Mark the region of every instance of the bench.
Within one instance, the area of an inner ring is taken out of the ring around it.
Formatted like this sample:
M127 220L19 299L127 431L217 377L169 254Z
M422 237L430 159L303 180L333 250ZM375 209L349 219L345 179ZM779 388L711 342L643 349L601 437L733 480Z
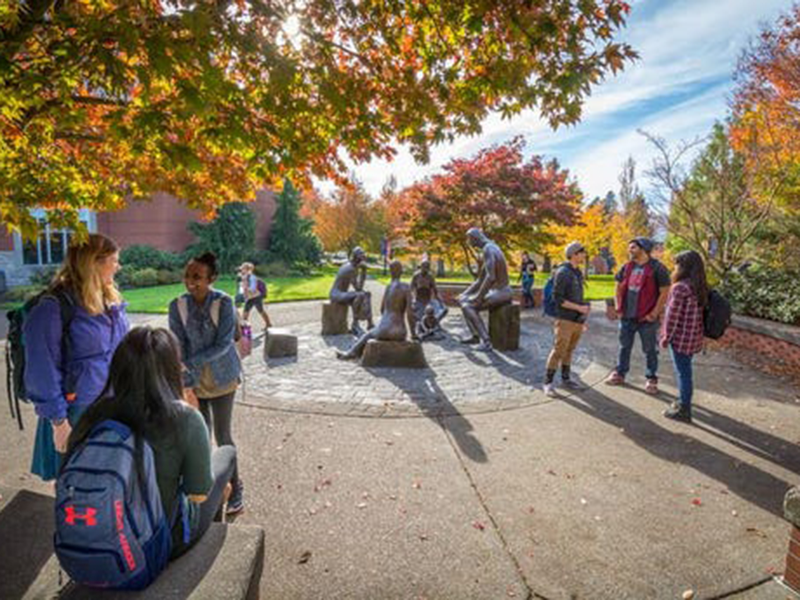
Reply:
M271 358L281 358L297 356L298 350L298 338L285 329L277 328L269 328L266 333L264 339L263 357L265 361Z
M15 490L0 486L0 541L0 598L39 598L58 597L72 600L97 599L175 600L187 598L257 600L264 559L264 531L259 527L214 523L190 551L170 564L154 583L146 589L138 592L118 592L88 588L71 583L66 575L60 572L58 562L53 552L54 510L52 497L25 490Z

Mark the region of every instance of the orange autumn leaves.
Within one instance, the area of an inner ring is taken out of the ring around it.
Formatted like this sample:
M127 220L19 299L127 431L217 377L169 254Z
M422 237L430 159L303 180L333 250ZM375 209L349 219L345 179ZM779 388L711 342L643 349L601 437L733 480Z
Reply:
M258 0L169 4L156 0L144 2L31 0L0 11L0 219L22 229L34 227L27 209L41 205L64 207L63 219L75 218L76 208L111 209L155 191L168 191L209 213L220 203L253 197L254 190L292 175L301 185L313 176L343 180L350 168L346 156L357 162L393 156L395 144L406 143L418 159L426 160L431 145L480 129L481 121L493 110L509 116L534 106L553 126L578 121L583 101L593 85L634 59L634 50L614 39L630 8L619 0L554 0L541 7L522 0L509 0L501 4L480 2L370 3L342 0L332 12L328 0L307 0L290 15L275 3ZM292 39L283 31L290 16L297 19L299 35Z

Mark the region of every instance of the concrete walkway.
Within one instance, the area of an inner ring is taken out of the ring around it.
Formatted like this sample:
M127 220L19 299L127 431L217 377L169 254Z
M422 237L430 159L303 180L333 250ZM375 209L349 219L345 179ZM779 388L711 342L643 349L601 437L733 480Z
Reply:
M645 394L639 348L628 388L610 388L600 383L615 361L615 329L597 314L584 341L591 358L581 373L588 390L554 400L542 398L509 409L406 414L282 410L250 386L247 401L236 408L235 431L248 508L236 523L260 524L266 530L267 546L261 592L264 599L375 598L678 598L689 589L699 598L785 598L788 594L770 579L783 568L789 528L780 516L785 489L800 482L800 397L787 384L752 371L717 353L698 357L695 424L685 425L665 420L660 413L676 394L668 356L662 355L662 393L656 399ZM29 428L20 433L10 419L0 419L0 484L48 492L52 488L27 474L33 431L32 411L25 411ZM298 327L319 320L319 302L272 305L271 317L280 326ZM526 314L522 325L539 336L550 335L540 317ZM137 317L135 321L163 322L163 318ZM315 385L323 392L330 382L319 380ZM485 371L475 368L476 386Z

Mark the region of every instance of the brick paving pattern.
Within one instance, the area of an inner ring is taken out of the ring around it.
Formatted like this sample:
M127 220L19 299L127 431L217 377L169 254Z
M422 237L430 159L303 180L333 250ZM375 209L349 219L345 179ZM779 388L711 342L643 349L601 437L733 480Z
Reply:
M297 358L278 359L265 363L262 357L260 339L256 340L253 354L244 362L246 380L241 400L248 404L290 411L361 416L434 416L458 413L488 412L548 401L539 391L542 382L545 362L551 346L552 338L550 321L527 312L524 316L519 351L482 353L460 344L457 337L467 334L459 311L453 309L444 322L447 334L442 340L423 343L429 369L362 368L357 362L337 360L334 350L348 348L354 339L351 335L321 337L320 304L310 303L293 314L300 322L289 323L280 318L280 323L298 337L299 349ZM582 345L576 352L574 370L579 375L591 362L590 350Z

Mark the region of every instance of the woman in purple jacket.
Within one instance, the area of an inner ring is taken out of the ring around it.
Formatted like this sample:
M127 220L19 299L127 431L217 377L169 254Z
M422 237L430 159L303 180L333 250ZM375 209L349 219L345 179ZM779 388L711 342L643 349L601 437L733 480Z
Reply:
M46 481L56 478L60 464L59 454L65 451L70 433L82 414L97 398L106 384L111 359L117 346L130 328L121 296L114 282L114 275L119 269L119 248L113 240L100 234L91 234L83 244L70 246L66 259L50 286L51 294L45 295L25 319L23 333L25 341L25 387L39 417L31 471ZM62 315L71 315L67 328L62 323Z

